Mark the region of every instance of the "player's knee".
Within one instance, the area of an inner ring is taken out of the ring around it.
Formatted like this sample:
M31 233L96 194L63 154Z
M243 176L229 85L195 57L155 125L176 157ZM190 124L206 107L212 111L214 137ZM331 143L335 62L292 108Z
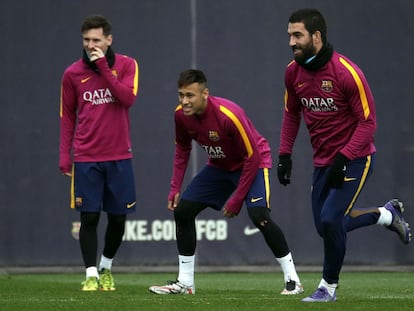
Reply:
M99 213L82 212L81 215L81 229L82 227L85 229L89 228L93 229L97 227L99 221L100 215Z
M120 215L108 214L108 227L110 227L116 229L123 230L125 226L126 216L127 215Z
M252 208L248 208L248 213L250 218L253 223L257 228L262 229L266 227L271 221L269 210L265 207L250 207Z
M333 236L345 229L342 229L343 226L342 221L344 220L340 219L339 221L334 219L335 218L324 217L326 218L321 219L320 227L316 229L321 237Z
M326 217L322 219L321 220L321 229L324 231L330 231L334 230L339 226L342 224L342 218L340 222L339 222L332 218L328 218Z
M204 208L202 203L185 200L180 200L180 202L179 203L174 211L174 217L176 222L189 221L194 221L199 212Z
M177 206L174 210L174 217L176 221L179 221L185 217L186 217L187 213L188 213L192 210L190 210L191 206L188 201L184 200L180 200L179 204Z

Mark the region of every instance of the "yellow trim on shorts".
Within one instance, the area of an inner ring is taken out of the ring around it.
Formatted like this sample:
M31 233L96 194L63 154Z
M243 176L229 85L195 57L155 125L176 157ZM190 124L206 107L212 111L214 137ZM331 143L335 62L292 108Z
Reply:
M371 164L371 155L368 155L364 171L357 190L352 199L345 213L346 216L351 210L357 198L361 191L363 186L365 183Z
M73 209L75 208L75 199L74 182L74 171L75 173L74 167L74 163L72 166L71 182L70 197L70 208Z
M269 173L269 169L267 168L263 168L264 178L265 186L266 198L267 206L270 210L270 186Z

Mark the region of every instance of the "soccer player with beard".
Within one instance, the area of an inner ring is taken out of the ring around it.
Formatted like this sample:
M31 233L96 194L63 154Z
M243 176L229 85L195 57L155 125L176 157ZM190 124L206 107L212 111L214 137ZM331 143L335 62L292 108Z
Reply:
M223 209L224 217L237 217L245 201L249 217L262 234L265 240L281 267L284 274L285 287L282 291L281 295L291 295L303 293L303 288L297 275L290 250L282 231L270 217L270 171L272 163L271 152L267 140L259 134L252 123L240 107L227 99L210 96L206 77L202 71L190 69L181 73L178 80L178 89L179 105L175 111L175 129L176 143L173 173L168 201L168 209L174 212L179 264L178 280L171 281L166 285L149 287L150 292L157 294L195 294L194 273L196 242L195 220L198 214L208 207L218 210ZM182 194L180 192L192 147L193 139L208 153L208 162L200 172L195 176Z
M112 262L122 241L127 214L134 212L136 204L134 174L132 166L132 152L130 138L129 110L134 103L138 90L138 66L135 60L127 56L115 53L111 47L113 38L109 21L104 16L89 16L84 21L81 28L83 43L83 57L68 67L62 76L60 110L60 148L59 167L62 173L72 177L71 206L80 212L81 225L79 235L81 251L86 270L86 279L82 284L82 291L95 291L99 289L106 291L116 290L111 272ZM97 264L97 228L101 211L106 212L108 219L103 250L98 269Z
M295 60L288 65L285 75L285 107L281 131L279 151L278 176L280 183L285 186L290 183L292 164L291 155L302 117L308 129L313 149L314 168L311 199L314 222L316 228L324 243L324 257L322 278L315 292L301 301L308 302L327 302L336 300L336 290L339 280L339 276L345 255L347 232L362 227L378 223L397 233L403 243L408 244L411 239L410 228L402 216L403 206L398 199L389 200L384 206L361 209L354 206L356 201L373 170L375 159L374 133L376 129L376 121L374 99L366 79L358 66L346 57L336 52L327 40L327 29L325 21L321 13L314 9L303 9L292 13L288 25L289 44L292 49Z

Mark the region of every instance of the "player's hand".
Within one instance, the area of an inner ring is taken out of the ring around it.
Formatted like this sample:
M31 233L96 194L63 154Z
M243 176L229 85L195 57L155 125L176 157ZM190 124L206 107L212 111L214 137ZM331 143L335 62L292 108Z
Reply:
M71 177L72 175L72 173L70 172L66 172L62 174L65 176L67 176Z
M232 198L228 200L224 206L223 211L223 216L228 218L232 218L238 215L242 207L242 202L235 202L233 196Z
M231 218L232 218L238 215L238 214L235 213L227 210L228 209L224 208L223 213L224 217Z
M327 184L329 188L342 188L343 185L346 172L346 164L350 161L345 156L340 153L338 153L335 157L334 161L332 165L329 169L329 171L327 177Z
M91 62L93 62L100 58L106 57L105 56L105 55L101 49L97 47L94 47L94 49L90 54L89 58Z
M177 206L179 201L180 194L178 191L174 196L173 200L172 201L168 201L168 209L172 211L174 211Z
M277 173L280 184L286 186L291 183L290 182L291 173L292 167L292 163L291 156L292 155L289 154L285 155L280 155L279 157L279 161L277 169Z

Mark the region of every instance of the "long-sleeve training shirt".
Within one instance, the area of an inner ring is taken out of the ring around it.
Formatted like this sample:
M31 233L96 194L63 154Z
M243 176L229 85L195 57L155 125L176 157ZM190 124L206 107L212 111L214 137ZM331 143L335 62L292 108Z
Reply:
M74 63L65 70L62 78L60 108L60 150L59 167L62 172L70 172L72 165L71 151L73 153L73 162L97 162L127 159L132 157L130 134L129 108L133 105L138 91L138 64L134 59L120 54L115 54L115 64L110 69L105 58L101 58L96 61L98 72L94 71L81 59Z
M279 154L292 154L293 147L299 128L302 114L309 133L313 150L313 159L315 167L321 167L331 165L335 156L339 152L351 160L371 154L376 150L374 143L374 133L376 129L376 120L374 99L363 72L351 61L335 51L330 61L321 69L314 71L307 70L294 61L288 65L285 75L285 107L282 125Z
M207 100L207 107L202 115L185 116L180 105L176 109L175 116L176 143L173 174L169 197L171 201L175 194L180 191L192 147L192 140L195 140L208 155L208 165L231 172L238 170L242 170L238 186L227 203L228 211L239 211L259 168L271 168L272 163L270 148L266 139L260 135L242 109L234 103L224 98L209 96Z

